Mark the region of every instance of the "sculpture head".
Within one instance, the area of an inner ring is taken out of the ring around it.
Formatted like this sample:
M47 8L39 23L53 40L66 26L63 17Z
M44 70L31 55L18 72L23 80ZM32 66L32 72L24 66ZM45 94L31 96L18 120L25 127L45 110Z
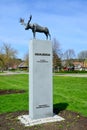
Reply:
M30 22L32 18L32 15L30 15L28 22L26 25L25 30L27 30L31 28L31 26Z

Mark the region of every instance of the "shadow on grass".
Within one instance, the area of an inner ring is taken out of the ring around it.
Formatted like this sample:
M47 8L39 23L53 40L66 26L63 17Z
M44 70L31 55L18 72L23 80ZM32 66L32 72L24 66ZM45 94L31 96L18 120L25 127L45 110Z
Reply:
M61 111L65 110L67 108L68 104L69 103L57 103L59 104L54 104L53 107L53 111L56 115L57 114Z

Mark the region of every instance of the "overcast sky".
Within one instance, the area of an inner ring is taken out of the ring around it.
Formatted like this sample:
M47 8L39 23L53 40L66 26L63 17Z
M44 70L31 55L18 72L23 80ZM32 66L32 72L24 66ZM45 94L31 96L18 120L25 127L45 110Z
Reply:
M30 14L32 14L32 18L31 23L37 23L43 26L47 26L49 28L51 35L51 39L56 38L59 42L61 46L61 49L64 51L68 49L74 49L76 54L83 50L87 50L87 0L1 0L0 3L0 46L1 46L3 42L11 44L12 47L18 50L19 54L18 56L19 58L23 58L24 54L25 54L28 52L29 40L32 39L32 34L31 30L29 30L25 31L24 26L22 26L19 22L20 17L24 18L26 23L28 21ZM45 39L45 38L44 34L37 33L36 35L38 39Z

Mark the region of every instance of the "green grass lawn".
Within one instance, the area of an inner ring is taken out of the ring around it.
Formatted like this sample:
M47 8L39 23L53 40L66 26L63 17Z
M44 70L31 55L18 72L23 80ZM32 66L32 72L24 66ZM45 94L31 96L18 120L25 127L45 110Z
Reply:
M87 78L78 77L80 78L74 77L68 77L54 76L53 79L53 96L54 106L57 107L57 104L67 104L67 105L66 109L69 110L73 111L78 112L82 115L87 116ZM11 89L25 90L27 92L20 94L16 94L0 95L0 113L12 112L17 111L28 110L28 75L26 74L21 74L17 75L1 76L0 77L0 89L6 90Z
M53 79L54 87L54 104L61 103L66 103L67 105L67 109L69 110L78 112L85 116L87 116L87 78L83 77L68 77L64 76L64 77L55 76Z

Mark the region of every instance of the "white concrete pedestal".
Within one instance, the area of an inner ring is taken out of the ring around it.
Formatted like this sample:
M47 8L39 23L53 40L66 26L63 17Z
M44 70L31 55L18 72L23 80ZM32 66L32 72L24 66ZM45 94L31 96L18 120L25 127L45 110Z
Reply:
M38 40L34 39L30 41L29 46L29 117L32 119L37 119L41 118L52 117L53 115L53 105L52 82L52 45L51 41L45 40Z
M65 119L57 115L53 115L53 98L52 81L52 43L50 41L42 40L37 40L33 39L35 40L31 40L29 46L29 115L23 115L18 117L18 118L21 122L23 124L26 126L31 126L45 123L50 122L52 122L61 121Z
M49 123L62 121L65 119L57 115L55 115L51 117L44 118L36 119L30 119L29 115L21 115L23 116L19 116L18 118L21 122L23 124L27 127L28 126L32 126L46 123Z

